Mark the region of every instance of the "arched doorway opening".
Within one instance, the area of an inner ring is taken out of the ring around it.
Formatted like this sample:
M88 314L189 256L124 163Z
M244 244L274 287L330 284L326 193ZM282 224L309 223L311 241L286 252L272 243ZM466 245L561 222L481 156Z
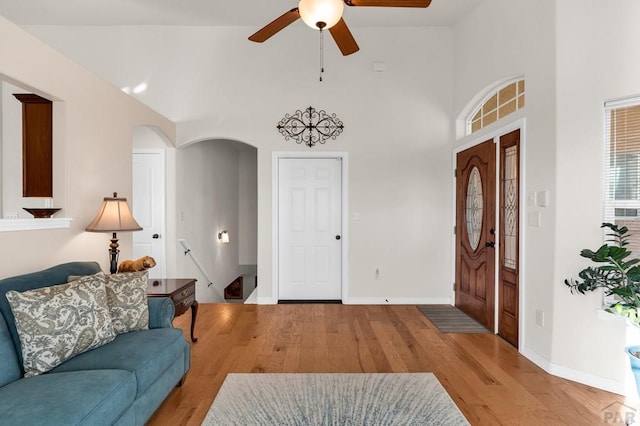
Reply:
M255 288L257 279L257 149L249 144L234 140L218 138L202 140L181 146L176 152L176 235L180 250L186 245L190 250L189 254L183 256L181 250L177 256L177 270L180 274L198 277L197 297L200 302L245 302Z

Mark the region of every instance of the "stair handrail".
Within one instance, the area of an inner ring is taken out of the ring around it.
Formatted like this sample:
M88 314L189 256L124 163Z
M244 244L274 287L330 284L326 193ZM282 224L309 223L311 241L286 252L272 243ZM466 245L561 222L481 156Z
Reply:
M186 239L178 239L178 241L183 247L185 256L189 255L192 260L200 272L204 277L208 283L208 287L213 286L214 291L216 295L221 299L219 300L225 301L223 296L213 282L209 277L207 273L196 254L194 253Z

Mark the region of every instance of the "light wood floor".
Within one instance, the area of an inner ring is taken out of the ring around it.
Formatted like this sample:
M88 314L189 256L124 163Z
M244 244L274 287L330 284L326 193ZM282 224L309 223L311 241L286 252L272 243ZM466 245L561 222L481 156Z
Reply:
M200 425L228 372L433 372L472 425L487 425L578 425L603 424L607 405L619 406L625 402L623 397L549 375L519 354L516 350L500 338L489 334L442 334L413 306L283 305L200 304L196 327L197 344L192 343L192 360L191 369L183 386L175 389L150 421L149 425ZM175 326L182 328L187 336L191 317L188 313L175 319Z

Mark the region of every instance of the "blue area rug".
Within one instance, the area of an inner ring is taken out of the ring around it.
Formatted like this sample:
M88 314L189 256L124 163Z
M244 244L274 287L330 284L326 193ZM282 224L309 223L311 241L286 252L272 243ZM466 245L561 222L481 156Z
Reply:
M429 373L375 374L356 373L352 374L335 373L331 374L264 374L228 374L218 394L202 424L207 426L220 425L413 425L469 425L465 418L434 375Z

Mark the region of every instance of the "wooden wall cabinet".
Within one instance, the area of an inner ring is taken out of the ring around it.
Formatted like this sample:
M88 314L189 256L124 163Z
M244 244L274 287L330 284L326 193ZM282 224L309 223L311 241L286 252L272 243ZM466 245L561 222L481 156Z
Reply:
M53 158L52 135L52 102L35 94L13 94L22 103L23 127L23 197L46 197L51 198L53 194Z

